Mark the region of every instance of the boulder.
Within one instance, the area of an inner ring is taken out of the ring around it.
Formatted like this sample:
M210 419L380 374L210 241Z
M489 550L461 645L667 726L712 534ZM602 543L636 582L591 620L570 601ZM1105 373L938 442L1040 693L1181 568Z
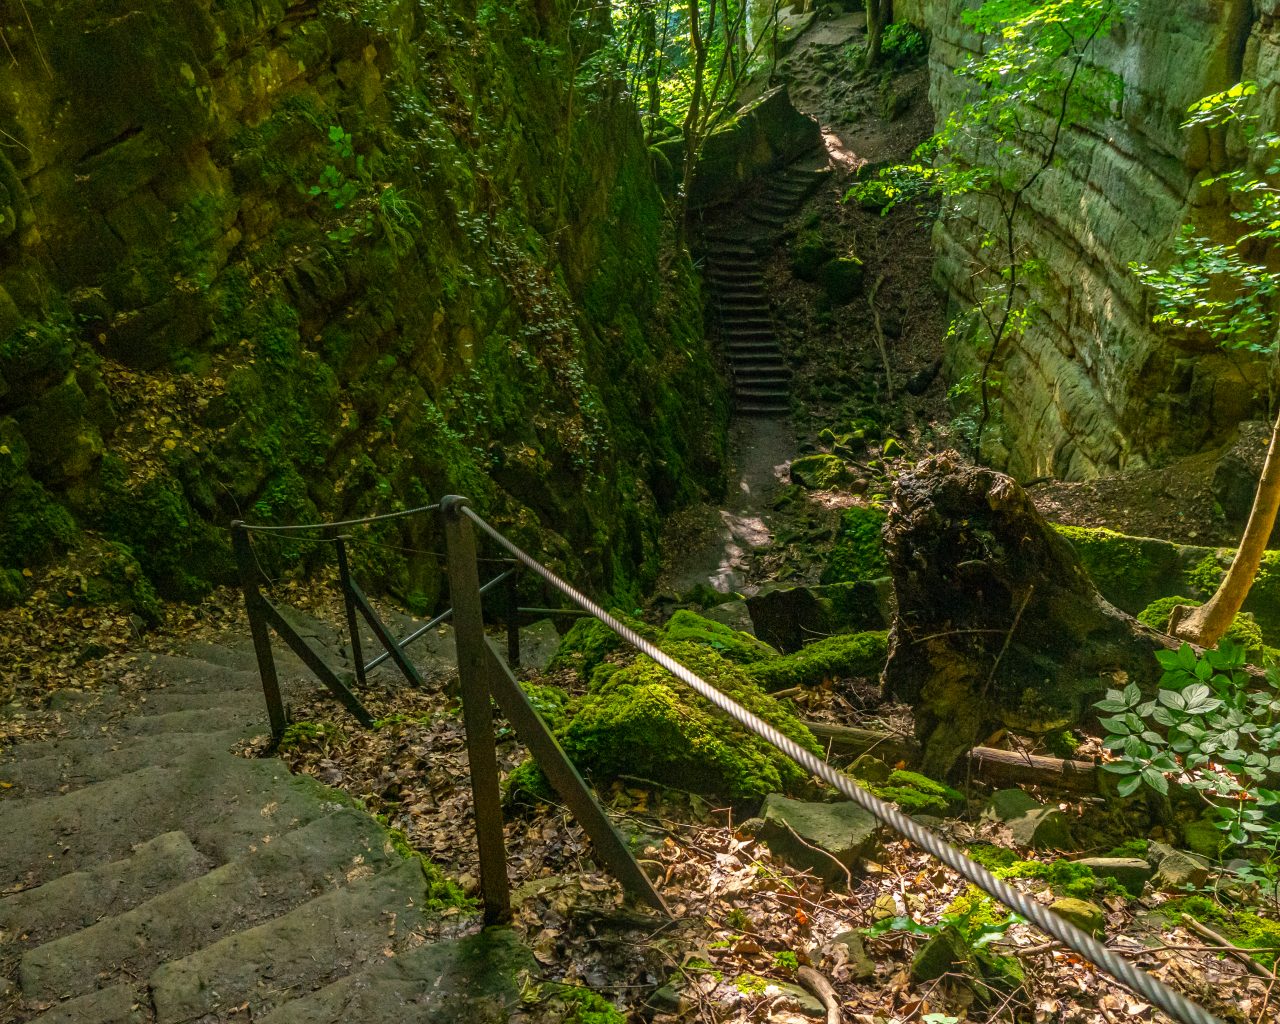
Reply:
M892 592L890 582L886 579L815 586L774 586L764 588L746 601L756 636L782 651L795 652L815 638L842 633L886 630L892 615Z
M1100 938L1105 934L1106 918L1104 910L1090 901L1072 898L1066 898L1055 901L1048 909L1096 938Z
M1178 850L1161 843L1152 843L1148 856L1148 860L1155 863L1155 883L1160 889L1168 891L1179 891L1187 887L1198 888L1204 885L1208 880L1210 872L1208 863L1205 859L1194 854Z
M847 465L838 456L827 454L815 454L798 458L791 463L789 470L791 481L810 490L822 490L835 487L852 479L853 474Z
M874 976L876 967L875 963L866 952L862 935L859 931L849 930L838 934L832 939L826 954L843 962L850 976L859 980L867 980Z
M999 821L1007 826L1015 843L1022 848L1047 848L1060 849L1070 846L1071 838L1067 820L1059 809L1042 805L1018 788L996 792L992 797L983 813L986 818Z
M546 669L558 650L561 640L560 636L551 620L545 618L520 629L520 661L521 667L533 669L540 672Z
M777 794L767 796L761 811L764 825L759 834L774 854L796 868L809 870L828 883L845 879L843 868L853 872L874 847L878 823L871 814L852 803L817 803L794 800Z
M715 606L706 610L703 614L704 618L725 625L738 632L756 636L755 629L747 601L740 599L735 599Z
M1091 857L1077 860L1073 862L1088 867L1098 878L1112 878L1132 896L1136 897L1140 896L1146 883L1154 874L1154 869L1146 859L1130 857Z

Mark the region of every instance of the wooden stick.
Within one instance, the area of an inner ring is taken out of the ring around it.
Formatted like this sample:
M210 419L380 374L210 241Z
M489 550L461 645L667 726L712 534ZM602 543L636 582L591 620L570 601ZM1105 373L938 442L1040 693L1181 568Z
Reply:
M1042 785L1079 792L1096 792L1099 786L1099 767L1091 761L1065 760L1053 757L987 747L974 747L968 755L974 776L993 783L1014 785L1025 784Z
M827 1024L842 1024L842 1016L838 996L830 982L826 977L811 967L803 966L797 969L796 976L803 986L822 1002L826 1010L827 1016L826 1020Z

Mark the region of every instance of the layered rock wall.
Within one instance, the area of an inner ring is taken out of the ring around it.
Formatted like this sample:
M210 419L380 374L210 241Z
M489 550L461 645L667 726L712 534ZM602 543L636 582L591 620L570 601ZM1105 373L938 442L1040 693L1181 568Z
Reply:
M714 485L721 471L727 403L701 340L701 303L688 265L672 248L635 112L610 76L590 62L602 28L579 24L560 0L198 0L174 5L119 0L32 0L0 9L0 596L15 597L22 573L90 539L173 594L187 597L231 576L225 525L232 517L280 523L382 511L463 491L535 546L581 568L598 588L625 590L654 569L658 515ZM434 527L425 523L390 527L360 549L365 576L417 605L436 601L439 577ZM309 554L297 547L263 552L270 568Z
M1249 0L1134 0L1118 29L1096 45L1096 63L1119 74L1125 86L1122 105L1116 118L1075 126L1064 136L1059 159L1030 191L1016 227L1024 253L1043 261L1044 275L1028 289L1038 312L1030 329L1010 347L997 370L1002 384L999 431L1011 471L1024 476L1054 475L1074 479L1148 465L1222 441L1239 420L1266 412L1266 368L1258 358L1222 351L1209 340L1152 326L1150 296L1128 267L1131 262L1164 265L1179 226L1191 222L1213 237L1229 236L1225 190L1201 188L1199 181L1238 161L1223 132L1180 128L1191 102L1245 78L1260 79L1276 92L1280 37L1273 14L1258 14ZM930 31L931 97L939 120L964 103L967 85L955 72L989 44L966 27L961 14L977 0L899 0L896 11ZM957 311L974 306L973 266L981 262L979 239L996 224L993 204L975 201L937 226L938 277ZM961 337L952 344L949 370L954 381L977 369L972 346ZM987 455L1003 458L993 444Z

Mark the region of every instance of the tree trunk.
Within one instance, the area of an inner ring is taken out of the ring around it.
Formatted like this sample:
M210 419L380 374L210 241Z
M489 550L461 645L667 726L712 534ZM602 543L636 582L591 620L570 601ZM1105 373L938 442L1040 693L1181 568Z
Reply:
M1045 522L1019 484L994 470L966 465L954 451L924 461L898 479L885 530L886 554L898 601L884 677L886 692L913 706L925 773L938 777L952 771L965 753L997 728L1035 735L1075 725L1092 715L1092 704L1107 689L1132 681L1150 690L1162 674L1153 653L1173 643L1109 604L1098 593L1069 543Z
M1197 608L1178 606L1173 610L1169 630L1172 635L1203 647L1212 647L1226 633L1247 597L1273 529L1280 506L1280 456L1276 453L1280 442L1280 415L1273 426L1270 444L1248 521L1236 556L1214 595L1203 605Z
M867 44L865 66L871 68L878 66L881 60L883 31L885 26L890 0L865 0L866 18Z

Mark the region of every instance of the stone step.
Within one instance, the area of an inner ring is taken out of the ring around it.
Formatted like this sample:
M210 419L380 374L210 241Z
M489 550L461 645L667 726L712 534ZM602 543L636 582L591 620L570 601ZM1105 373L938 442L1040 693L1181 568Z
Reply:
M776 353L730 353L730 361L736 372L764 372L776 374L789 374L788 368L781 356Z
M0 766L0 779L13 786L5 792L9 799L56 795L135 771L139 765L165 765L199 751L218 753L228 751L235 742L248 734L245 730L230 729L211 733L187 733L132 737L118 737L112 734L81 739L54 740L19 748L20 757Z
M173 1024L200 1020L208 1015L220 1020L248 1002L246 1020L255 1020L277 1006L356 971L372 968L421 942L421 930L426 923L428 895L420 863L408 860L370 879L354 883L313 900L269 922L228 937L185 958L163 965L151 975L148 984L154 1005L156 1024Z
M510 930L492 928L460 940L425 944L363 972L355 974L281 1006L260 1019L260 1024L370 1024L409 1020L421 1024L506 1024L519 1002L520 990L517 980L523 972L537 970L531 956Z
M789 405L755 403L757 402L740 402L735 405L735 410L739 416L748 417L755 417L763 419L772 419L783 418L789 415L790 411Z
M772 344L775 338L775 331L771 320L742 320L728 323L724 325L724 334L727 341L731 344L757 344L764 340Z
M790 383L790 375L773 372L753 373L745 369L735 368L734 373L735 385L739 393L746 393L748 389L773 390L784 394Z
M781 351L772 331L762 331L752 334L731 334L726 337L726 349L731 355L740 354L757 354L780 355Z
M0 833L9 837L0 850L0 890L15 884L31 887L100 862L125 857L134 845L175 828L187 832L196 847L219 864L235 859L268 836L275 837L335 810L332 794L308 776L292 776L279 760L250 760L227 754L195 752L164 766L152 766L60 796L13 800L0 804Z
M785 387L762 387L748 386L735 388L735 396L741 399L762 402L769 400L780 399L786 401L789 397Z
M737 322L767 320L771 322L770 308L767 302L762 297L749 300L734 300L721 303L721 318L728 322Z
M187 881L205 874L213 865L209 859L197 851L183 832L175 831L160 835L136 846L125 858L95 865L86 870L70 873L41 886L0 898L0 932L10 937L0 944L0 965L16 961L25 951L91 925L102 918L122 914ZM0 973L11 976L5 968Z
M168 890L137 907L29 951L20 962L19 983L26 998L38 1001L82 993L124 977L144 977L163 962L182 958L221 939L288 912L307 901L362 877L370 877L399 861L378 825L363 813L346 808L252 849L248 854L210 872Z

